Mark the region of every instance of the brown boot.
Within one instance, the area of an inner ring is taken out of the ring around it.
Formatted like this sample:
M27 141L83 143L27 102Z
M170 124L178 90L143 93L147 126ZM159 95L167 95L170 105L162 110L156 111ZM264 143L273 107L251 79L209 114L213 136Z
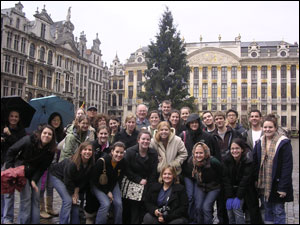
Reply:
M46 199L46 212L51 215L55 217L56 217L60 214L58 213L53 210L53 197L49 196L47 196Z
M41 199L40 197L40 217L44 219L48 219L51 218L51 214L50 216L45 210L45 204L43 196Z

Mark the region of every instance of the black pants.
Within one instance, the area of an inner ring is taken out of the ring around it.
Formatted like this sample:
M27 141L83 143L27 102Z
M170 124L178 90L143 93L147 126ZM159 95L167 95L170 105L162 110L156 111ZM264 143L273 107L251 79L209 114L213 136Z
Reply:
M151 213L146 213L146 215L145 215L143 220L143 224L162 224L158 222L158 217L156 217L150 214ZM187 224L188 222L189 221L185 218L182 217L171 221L168 223L165 224Z

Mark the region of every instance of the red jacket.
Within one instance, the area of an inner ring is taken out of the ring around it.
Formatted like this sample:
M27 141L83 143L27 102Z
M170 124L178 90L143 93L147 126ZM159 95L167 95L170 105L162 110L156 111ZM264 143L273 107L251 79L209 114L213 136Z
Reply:
M1 194L9 194L14 193L14 192L16 188L19 192L25 187L27 178L26 180L25 176L24 165L14 168L10 168L5 170L1 172Z

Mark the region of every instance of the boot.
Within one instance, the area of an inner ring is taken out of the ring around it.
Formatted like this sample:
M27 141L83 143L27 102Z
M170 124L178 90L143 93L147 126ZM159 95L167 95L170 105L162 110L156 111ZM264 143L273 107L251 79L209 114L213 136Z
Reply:
M94 224L95 223L95 219L97 212L91 214L86 212L87 211L84 211L86 219L86 224Z
M49 196L46 196L46 212L51 215L55 217L56 217L60 214L56 212L53 210L53 197Z
M51 218L51 214L50 216L45 210L45 204L44 199L42 196L40 199L40 217L44 219L48 219Z

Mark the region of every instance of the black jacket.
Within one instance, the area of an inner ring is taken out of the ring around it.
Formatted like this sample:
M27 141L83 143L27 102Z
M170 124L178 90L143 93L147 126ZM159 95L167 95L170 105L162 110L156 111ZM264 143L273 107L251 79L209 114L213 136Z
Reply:
M7 153L7 157L6 168L14 167L15 161L21 161L20 165L25 165L25 177L36 182L37 183L45 171L50 165L54 157L54 152L51 152L48 148L48 146L42 149L38 148L38 144L36 139L34 135L26 136L21 139L9 148Z
M110 154L111 150L110 152L110 147L108 146L109 147L105 147L102 151L102 147L99 143L97 138L96 141L95 139L92 143L92 146L94 151L95 159L96 162L100 157L103 157L105 155Z
M78 171L74 162L72 162L70 158L68 158L58 163L52 164L49 170L51 174L61 180L65 185L70 195L73 195L76 187L79 187L79 192L83 192L87 186L91 177L92 167L87 167L85 168L81 165L80 169Z
M148 149L148 154L146 159L142 159L140 155L139 154L139 146L138 144L126 150L125 158L126 166L126 171L125 173L129 180L131 180L136 183L141 183L139 182L143 179L147 179L147 184L152 183L156 181L157 168L158 162L158 156L156 150L151 148Z
M183 186L179 184L173 184L172 188L172 192L169 199L168 204L170 208L168 215L164 216L163 216L166 223L167 223L173 220L184 217L184 218L188 218L187 211L188 213L188 200L184 186ZM159 208L157 205L157 201L158 199L159 193L163 186L163 184L158 183L154 183L149 189L146 196L145 203L146 211L150 213L150 214L154 216L154 214L155 210Z
M99 189L106 194L109 192L112 192L115 186L118 182L121 183L125 170L125 161L123 158L117 165L114 169L111 163L112 157L111 155L106 155L102 158L104 158L106 166L106 172L108 180L108 183L105 185L100 185L99 180L100 176L103 172L104 165L103 161L99 158L95 164L92 173L91 179L93 184Z
M125 129L122 129L121 131L116 134L114 139L114 143L118 141L120 141L124 143L126 148L126 149L133 146L137 144L137 139L139 132L136 130L133 131L132 135L128 135Z

